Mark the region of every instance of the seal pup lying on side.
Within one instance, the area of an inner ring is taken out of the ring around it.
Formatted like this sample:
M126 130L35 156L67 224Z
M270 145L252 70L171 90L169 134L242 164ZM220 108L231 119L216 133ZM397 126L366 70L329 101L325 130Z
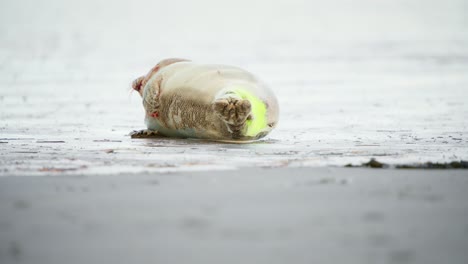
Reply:
M182 59L165 59L151 69L149 73L134 80L132 86L142 97L146 114L145 119L147 130L136 131L131 134L133 138L148 137L156 134L170 137L193 138L235 142L248 141L262 138L268 134L276 125L278 121L279 109L277 100L272 91L252 74L242 69L236 67L223 65L201 64Z

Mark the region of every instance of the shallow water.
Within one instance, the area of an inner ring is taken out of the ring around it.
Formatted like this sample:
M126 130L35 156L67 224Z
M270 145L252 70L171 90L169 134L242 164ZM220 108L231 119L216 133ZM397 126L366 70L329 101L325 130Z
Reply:
M73 2L47 0L43 1L2 1L0 11L0 175L98 174L161 171L224 169L251 166L273 167L342 165L367 161L372 157L389 164L433 161L444 162L468 158L468 106L465 98L468 90L468 4L464 1L330 1L326 3L316 1L237 1L222 4L216 1L124 2L89 1ZM193 140L155 139L132 139L127 135L130 131L144 128L142 107L138 94L129 94L131 80L145 73L160 59L173 56L188 58L202 62L231 64L245 68L261 77L277 94L281 110L279 126L266 139L252 144L233 145Z

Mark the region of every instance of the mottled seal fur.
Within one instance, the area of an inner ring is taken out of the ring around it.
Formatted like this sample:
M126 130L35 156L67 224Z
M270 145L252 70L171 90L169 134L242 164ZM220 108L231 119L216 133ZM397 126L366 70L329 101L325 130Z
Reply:
M278 121L279 109L276 97L268 87L252 74L237 67L224 65L200 64L182 59L167 59L160 62L145 75L138 78L133 82L132 86L142 97L146 114L145 121L148 129L132 133L132 137L143 137L155 134L172 137L195 138L223 141L246 141L258 139L267 135L276 125Z

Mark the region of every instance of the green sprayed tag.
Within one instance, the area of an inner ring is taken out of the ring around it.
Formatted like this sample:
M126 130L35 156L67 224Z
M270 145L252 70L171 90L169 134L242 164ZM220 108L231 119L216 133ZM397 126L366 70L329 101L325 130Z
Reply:
M267 110L264 102L250 92L241 88L237 88L232 91L242 98L250 101L252 109L252 114L253 118L246 121L247 131L245 135L254 137L264 130L267 125L266 114Z

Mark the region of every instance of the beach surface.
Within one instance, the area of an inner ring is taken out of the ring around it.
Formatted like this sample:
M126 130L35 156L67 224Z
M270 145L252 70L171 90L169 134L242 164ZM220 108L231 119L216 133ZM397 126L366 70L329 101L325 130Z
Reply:
M438 263L465 264L468 260L468 174L462 170L388 170L349 168L304 168L258 169L251 168L224 172L183 172L159 174L40 177L0 177L0 263L34 263L39 264L78 263L263 263L267 264L286 263L419 263L423 264Z

